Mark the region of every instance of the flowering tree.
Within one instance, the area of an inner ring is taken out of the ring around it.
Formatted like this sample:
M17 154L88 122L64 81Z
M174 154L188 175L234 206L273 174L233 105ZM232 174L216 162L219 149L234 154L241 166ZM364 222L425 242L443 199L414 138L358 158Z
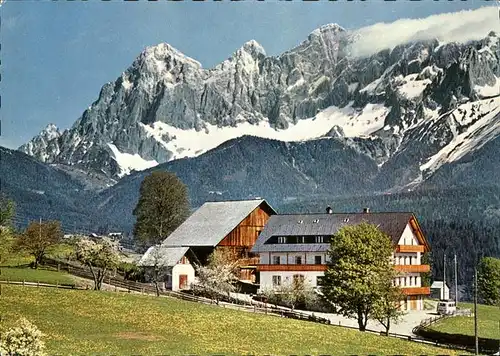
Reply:
M218 304L222 295L226 294L230 297L230 293L236 291L235 282L238 280L237 275L237 260L232 258L231 254L223 250L216 250L209 256L209 262L207 266L197 266L198 272L198 283L197 287Z
M4 356L41 356L45 355L44 350L45 346L42 340L43 333L34 325L24 318L22 318L17 322L18 326L12 328L2 335L0 342L0 355Z
M97 242L87 239L80 239L76 244L76 257L78 261L89 267L94 279L94 290L100 290L107 271L117 267L119 260L119 254L116 242L113 241L107 238L103 238L102 241Z
M160 296L160 282L163 281L169 269L168 260L165 259L165 255L162 251L162 244L156 244L158 245L151 246L145 254L143 258L139 263L140 265L144 267L147 272L149 272L155 286L157 296Z

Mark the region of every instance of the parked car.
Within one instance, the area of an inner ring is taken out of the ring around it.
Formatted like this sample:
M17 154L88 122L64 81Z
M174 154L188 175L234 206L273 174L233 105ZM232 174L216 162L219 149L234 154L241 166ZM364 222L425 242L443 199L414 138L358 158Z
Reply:
M456 311L456 306L455 301L447 300L440 300L437 306L437 313L441 315L445 315L454 314Z

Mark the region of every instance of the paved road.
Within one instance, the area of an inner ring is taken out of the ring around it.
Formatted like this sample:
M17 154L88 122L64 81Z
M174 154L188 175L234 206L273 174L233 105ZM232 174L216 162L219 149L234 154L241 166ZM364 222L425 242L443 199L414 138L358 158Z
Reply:
M436 316L435 309L436 311L436 302L432 301L426 301L426 303L433 306L433 310L411 311L406 312L399 323L394 323L391 325L390 332L410 336L414 336L412 331L415 326L419 325L421 321ZM310 314L328 319L334 324L336 324L353 327L357 327L357 320L343 317L342 315L330 313L320 313L307 311L297 310L299 312ZM378 331L385 331L385 329L379 322L370 320L367 325L367 329ZM250 296L245 294L235 294L233 296L242 300L249 302L252 300Z

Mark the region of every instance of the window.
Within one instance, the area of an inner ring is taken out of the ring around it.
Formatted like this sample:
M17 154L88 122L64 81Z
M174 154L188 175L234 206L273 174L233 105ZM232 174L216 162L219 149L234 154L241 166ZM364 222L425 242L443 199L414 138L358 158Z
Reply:
M278 265L280 264L280 256L273 256L273 264Z
M304 275L298 274L294 275L293 276L293 282L295 283L300 282L304 282Z
M315 262L315 264L322 264L322 257L320 256L315 256L314 260Z
M295 256L295 264L299 265L302 264L302 257L300 256Z
M305 241L304 236L298 236L297 239L297 243L304 243Z
M409 258L409 265L412 265L413 264L413 260L411 255Z
M282 236L279 236L278 239L278 243L282 244L286 243L286 237Z
M316 243L324 243L324 237L322 236L316 236L315 239Z
M316 285L318 286L322 286L323 284L323 282L324 276L317 276L316 279Z
M272 275L272 280L273 286L280 286L281 284L281 276L279 275L274 275L273 277Z

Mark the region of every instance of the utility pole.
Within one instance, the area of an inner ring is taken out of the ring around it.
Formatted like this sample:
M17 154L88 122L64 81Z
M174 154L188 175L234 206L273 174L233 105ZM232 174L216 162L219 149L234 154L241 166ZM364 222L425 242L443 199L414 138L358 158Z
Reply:
M446 254L444 254L443 261L443 288L442 299L444 300L446 296L445 291L446 293Z
M479 355L478 337L478 333L477 312L477 266L475 266L474 273L474 324L475 344L475 355Z
M458 274L457 269L458 271L457 264L457 256L455 253L454 257L455 281L455 298L456 306L458 309Z

